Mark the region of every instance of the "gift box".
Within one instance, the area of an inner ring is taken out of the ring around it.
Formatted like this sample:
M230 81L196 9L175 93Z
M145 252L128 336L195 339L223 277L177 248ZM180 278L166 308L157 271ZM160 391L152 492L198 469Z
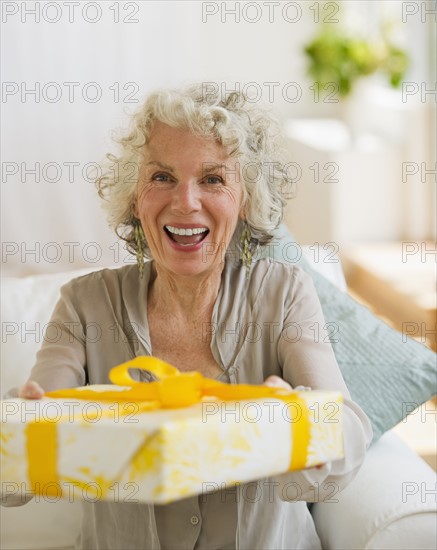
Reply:
M150 357L136 359L111 370L111 380L119 385L95 386L50 392L41 400L10 399L2 402L2 428L1 445L3 494L17 491L38 494L50 499L62 498L127 502L166 503L186 497L290 471L314 466L343 457L342 398L338 392L312 391L294 391L290 393L262 386L230 385L204 378L197 372L182 374L172 367ZM129 377L128 368L139 368L150 371L159 377L159 381L148 383L136 382Z

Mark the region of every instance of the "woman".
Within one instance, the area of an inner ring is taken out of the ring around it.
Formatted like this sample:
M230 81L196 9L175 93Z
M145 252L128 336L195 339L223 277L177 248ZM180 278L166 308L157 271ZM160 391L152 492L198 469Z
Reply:
M50 323L57 323L64 337L54 344L43 343L29 382L20 389L20 397L40 398L44 390L108 382L109 369L138 355L154 355L185 371L196 370L226 382L277 385L288 389L298 386L341 391L345 397L344 426L345 458L319 467L258 481L251 496L241 488L196 496L163 507L128 503L87 503L80 548L251 549L321 548L306 501L323 500L351 480L360 466L371 437L370 423L359 407L351 401L329 344L314 338L314 324L325 325L311 279L297 267L254 257L257 247L268 244L281 220L287 178L277 151L274 124L265 113L247 103L237 92L223 97L197 86L181 91L164 91L151 95L134 118L132 131L120 140L122 155L108 157L108 167L98 182L99 193L105 200L111 224L137 256L138 265L101 271L73 280L64 287ZM147 375L137 371L137 378L148 380ZM94 338L97 325L101 338ZM153 259L144 264L143 256Z

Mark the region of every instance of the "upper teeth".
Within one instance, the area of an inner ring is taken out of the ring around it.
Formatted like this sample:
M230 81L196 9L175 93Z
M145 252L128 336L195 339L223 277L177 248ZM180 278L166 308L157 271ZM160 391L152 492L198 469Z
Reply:
M206 232L208 228L178 228L171 226L166 225L168 226L165 226L168 231L174 234L190 236L195 235Z

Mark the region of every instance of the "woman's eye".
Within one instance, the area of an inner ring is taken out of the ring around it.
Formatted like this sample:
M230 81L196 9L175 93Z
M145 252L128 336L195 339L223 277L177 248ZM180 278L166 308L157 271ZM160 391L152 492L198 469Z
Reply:
M215 176L211 175L212 176L208 176L204 179L205 183L212 184L218 184L223 183L223 179L219 176Z
M166 182L170 181L170 176L166 174L162 173L158 173L153 175L152 180L155 181L162 182Z

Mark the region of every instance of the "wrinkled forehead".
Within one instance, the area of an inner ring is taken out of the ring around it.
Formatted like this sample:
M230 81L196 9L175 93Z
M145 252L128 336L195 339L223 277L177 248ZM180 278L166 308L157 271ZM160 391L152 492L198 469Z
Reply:
M146 156L164 154L173 156L181 153L198 157L209 157L215 162L224 162L232 156L229 147L225 147L220 140L216 138L214 134L202 134L188 127L179 126L175 127L160 121L156 121L150 129L143 151Z
M198 135L189 129L183 128L175 128L164 123L160 122L155 124L143 149L143 166L145 170L162 169L175 172L203 174L210 173L218 173L222 175L235 178L235 174L239 172L238 161L235 157L231 157L227 149L215 137Z
M149 127L146 133L146 144L155 139L163 135L175 137L179 135L184 136L190 135L199 140L199 142L216 142L220 145L222 145L222 141L219 134L212 128L208 127L204 128L200 126L194 125L188 121L183 120L171 121L157 119L150 122Z

